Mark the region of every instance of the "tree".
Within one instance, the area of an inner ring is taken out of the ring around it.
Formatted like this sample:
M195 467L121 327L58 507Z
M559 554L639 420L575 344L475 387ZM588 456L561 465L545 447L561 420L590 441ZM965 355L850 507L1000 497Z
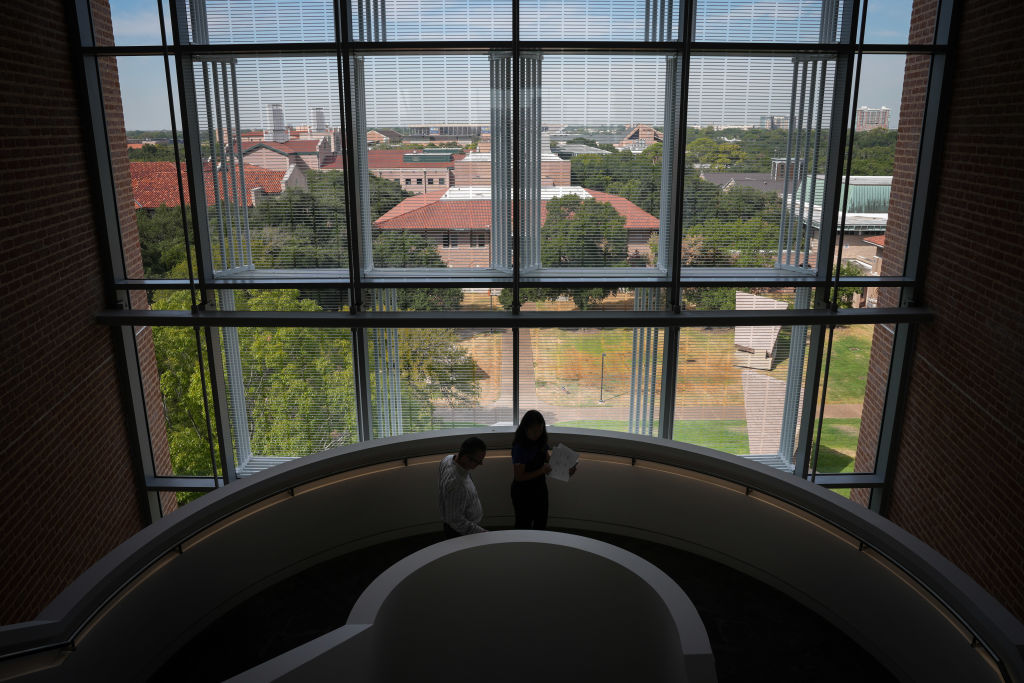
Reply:
M420 267L441 268L446 267L436 246L420 235L404 231L382 231L373 238L373 251L376 265L383 267L414 268ZM461 288L436 288L422 289L402 288L397 291L397 301L399 310L456 310L464 298Z
M573 157L570 162L572 183L590 189L607 192L628 199L643 210L657 217L660 213L661 155L661 145L657 143L649 148L650 154L643 153L636 155L626 149L605 155L581 155Z
M569 140L566 144L576 144L583 145L611 152L619 152L613 145L606 143L600 143L592 139L580 136Z
M451 328L438 329L401 329L395 331L398 335L404 425L407 431L419 431L436 428L433 421L433 406L439 403L452 407L469 404L479 396L480 391L479 384L482 373L466 349L460 344L457 332Z
M840 308L852 308L855 295L862 293L864 288L862 287L839 287L836 298L836 305ZM860 277L864 276L864 271L853 263L845 262L840 267L839 273L840 278L853 277Z
M543 228L545 237L541 246L541 261L545 267L607 267L623 265L627 256L625 220L610 204L598 202L593 198L583 199L575 195L565 195L548 201L546 207L547 217Z
M165 419L165 425L173 472L177 475L212 476L214 472L211 457L211 444L216 442L216 429L211 419L210 426L213 431L208 431L199 364L206 361L198 358L195 332L192 328L155 326L152 331ZM165 291L157 292L151 307L160 310L187 310L190 305L189 293L185 291ZM178 495L179 502L186 502L196 495Z
M279 196L266 198L249 211L249 222L253 248L253 259L256 266L266 268L343 268L348 266L346 227L347 223L344 173L338 170L307 171L307 189L289 188ZM378 218L411 194L402 190L398 182L369 175L370 221Z
M168 207L163 205L154 210L141 209L136 211L136 223L138 228L144 276L148 278L166 278L177 265L185 261L185 236L182 226L182 212L180 207ZM186 225L191 237L191 213L185 210Z
M695 164L699 167L710 167L718 152L718 144L711 137L700 137L688 143L686 151L688 159L691 164Z
M351 344L346 332L318 328L282 327L278 328L238 328L237 334L249 438L254 455L304 455L356 440ZM207 429L194 330L183 327L154 327L153 334L173 470L178 475L211 475L210 442L217 437ZM243 290L236 293L235 304L237 310L314 311L320 309L314 300L300 298L296 290ZM188 292L170 291L157 294L152 308L178 310L189 307Z
M141 148L128 148L128 157L129 161L175 161L174 146L170 144L143 144Z

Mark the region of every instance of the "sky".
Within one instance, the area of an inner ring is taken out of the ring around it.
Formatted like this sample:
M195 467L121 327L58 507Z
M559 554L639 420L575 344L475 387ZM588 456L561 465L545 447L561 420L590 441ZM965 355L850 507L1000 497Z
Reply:
M595 126L664 122L665 58L661 56L610 56L546 55L540 62L542 117L544 124L572 123ZM378 56L365 59L367 124L371 126L458 123L489 124L489 57L459 55L446 57ZM751 125L764 114L788 115L794 69L790 58L703 57L692 62L688 115L688 125ZM338 122L336 61L329 57L277 58L238 59L239 111L244 127L261 128L266 122L267 104L281 103L288 125L307 125L315 107L323 107L330 125ZM206 0L210 42L333 41L331 0ZM695 31L697 40L817 42L821 0L698 0ZM645 0L520 0L521 34L524 39L585 39L624 41L643 39ZM387 39L508 39L511 33L510 0L388 0ZM163 60L159 57L119 57L118 62L126 127L130 130L156 130L170 128ZM857 104L891 109L890 128L897 126L905 60L902 55L865 56ZM116 45L152 45L161 43L156 0L110 0ZM866 42L897 43L906 40L912 0L871 0L868 6Z

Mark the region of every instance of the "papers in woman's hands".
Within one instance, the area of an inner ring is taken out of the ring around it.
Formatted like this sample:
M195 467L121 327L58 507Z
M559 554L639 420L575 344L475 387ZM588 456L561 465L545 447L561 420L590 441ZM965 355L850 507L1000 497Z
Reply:
M570 477L569 471L577 462L579 457L578 453L561 443L554 447L551 453L549 463L552 469L549 475L552 478L563 481L568 481Z

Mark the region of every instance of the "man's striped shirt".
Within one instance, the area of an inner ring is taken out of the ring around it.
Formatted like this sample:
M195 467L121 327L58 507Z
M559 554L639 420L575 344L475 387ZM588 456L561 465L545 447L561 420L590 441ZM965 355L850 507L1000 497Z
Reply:
M454 455L448 455L441 462L439 468L439 503L442 520L457 532L462 535L487 531L479 523L483 515L482 508L476 488L468 471L457 464Z

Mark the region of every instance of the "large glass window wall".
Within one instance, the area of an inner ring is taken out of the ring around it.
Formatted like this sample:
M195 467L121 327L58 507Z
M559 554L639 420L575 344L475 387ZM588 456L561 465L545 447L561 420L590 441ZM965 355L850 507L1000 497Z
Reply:
M814 480L866 504L878 506L895 429L907 338L927 312L911 305L927 206L928 174L945 49L943 9L913 14L907 1L901 37L881 30L878 3L664 0L644 3L388 0L383 2L152 0L152 30L137 32L133 2L78 0L88 99L115 291L125 300L106 322L136 332L125 362L139 372L133 390L148 408L138 436L153 491L200 492L297 457L364 440L449 427L514 425L525 409L540 408L554 425L625 431L708 447ZM202 435L189 458L169 435L188 431Z

